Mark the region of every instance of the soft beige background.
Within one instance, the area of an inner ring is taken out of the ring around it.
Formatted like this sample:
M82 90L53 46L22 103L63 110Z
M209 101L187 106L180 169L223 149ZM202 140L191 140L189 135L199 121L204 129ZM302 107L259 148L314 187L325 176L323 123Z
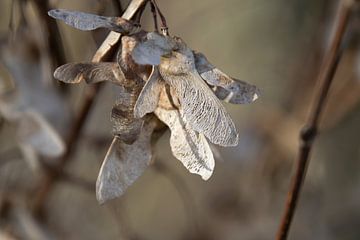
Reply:
M257 240L274 238L281 214L297 148L297 135L308 111L319 63L331 32L328 24L334 19L333 6L326 0L229 0L223 1L157 0L167 19L171 34L181 36L191 48L204 52L211 62L230 75L257 85L262 93L260 99L254 103L246 106L226 105L240 132L240 145L233 148L217 148L219 155L213 177L205 183L200 177L190 174L171 154L169 144L169 134L165 134L158 143L155 151L156 161L161 161L168 166L170 173L162 173L150 166L145 173L127 192L123 197L103 206L97 204L95 194L66 183L58 183L46 205L48 229L59 239L123 239L123 230L137 233L138 239L159 240L194 239L236 240L240 239ZM351 105L346 99L347 91L332 95L331 106L347 110L336 120L336 110L330 109L323 122L329 124L315 144L315 148L302 195L289 239L345 239L359 239L360 205L359 171L360 149L360 107L356 99ZM102 90L85 128L80 146L66 170L90 181L95 181L102 160L111 141L109 114L115 93L109 84ZM68 61L89 61L97 46L90 34L78 31L59 23L65 44ZM357 41L354 37L342 61L333 92L345 85L351 89L358 88L359 80L356 76L357 56ZM56 7L91 12L97 12L98 1L92 0L70 1L54 1ZM5 33L9 16L10 1L0 1L1 32ZM81 94L86 86L72 86L70 102L74 113L81 100ZM150 14L148 9L143 20L144 28L152 30ZM24 163L23 166L10 168L0 167L0 175L26 167ZM8 137L0 131L1 146ZM96 139L106 139L100 143L96 145ZM105 12L111 16L111 6ZM177 176L174 184L173 173ZM351 94L356 97L359 91Z

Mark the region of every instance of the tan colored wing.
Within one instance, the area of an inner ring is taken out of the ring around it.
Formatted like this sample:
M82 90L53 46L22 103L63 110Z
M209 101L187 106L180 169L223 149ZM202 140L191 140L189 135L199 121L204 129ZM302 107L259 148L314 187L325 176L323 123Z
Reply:
M177 93L181 106L182 112L182 116L189 124L190 128L197 132L202 133L212 142L224 146L234 146L238 144L238 134L234 123L224 107L194 69L194 72L184 72L183 74L175 75L169 74L165 72L161 72L163 79L173 87Z
M113 199L122 195L130 185L132 185L141 175L147 167L152 157L151 146L151 137L156 124L153 120L151 120L145 124L139 138L131 145L126 144L117 138L115 137L106 155L98 176L96 184L96 193L97 199L101 205L102 204L109 200Z
M230 103L237 104L243 104L250 103L256 100L259 96L259 89L255 86L247 83L243 81L232 78L227 75L221 71L211 64L203 54L198 52L194 52L195 61L195 65L198 72L205 81L210 85L214 86L213 90L216 96L220 99Z
M125 78L123 74L119 68L117 63L103 62L101 63L69 63L61 66L56 69L54 73L54 77L59 80L66 83L78 83L84 80L87 83L96 83L104 81L109 81L117 85L121 85L125 82Z
M211 176L215 166L215 163L212 151L206 139L203 134L200 134L194 131L189 128L189 124L185 123L180 114L179 110L166 110L162 108L157 108L155 112L156 116L162 121L169 127L171 132L170 143L172 152L175 157L182 162L185 167L192 173L200 175L204 180L208 180Z
M158 68L154 66L151 74L148 81L146 83L142 89L142 90L136 102L134 109L134 115L136 118L140 118L144 116L148 113L149 113L153 112L156 108L158 104L161 90L163 85L161 81L159 73Z

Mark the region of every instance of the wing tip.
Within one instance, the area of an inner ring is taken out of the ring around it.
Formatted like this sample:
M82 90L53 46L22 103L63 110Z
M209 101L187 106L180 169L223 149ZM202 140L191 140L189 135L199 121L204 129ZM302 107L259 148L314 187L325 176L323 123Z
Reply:
M51 17L55 19L61 19L59 15L59 14L64 13L64 10L58 9L52 9L48 11L48 15Z
M58 9L54 9L50 10L47 12L48 16L55 18L55 14L57 10Z
M65 72L70 69L66 69L73 65L72 63L67 63L57 68L54 72L53 77L58 80L65 83L75 84L79 83L84 79L83 76L80 71L75 74L77 75L72 74L68 77L67 78Z

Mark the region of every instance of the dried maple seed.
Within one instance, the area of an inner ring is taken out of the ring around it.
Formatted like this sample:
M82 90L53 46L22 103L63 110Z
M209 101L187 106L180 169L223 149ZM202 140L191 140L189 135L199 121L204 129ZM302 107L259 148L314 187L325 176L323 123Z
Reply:
M106 80L119 86L118 99L112 110L111 119L113 123L115 136L106 156L100 171L97 182L97 199L101 203L119 196L141 175L151 159L151 137L154 130L159 124L158 119L167 125L171 132L170 143L171 149L175 157L192 173L198 174L205 180L209 179L213 172L215 164L214 157L207 139L216 144L224 146L233 146L238 144L238 134L234 124L220 100L238 104L253 102L258 96L258 89L254 86L232 78L228 76L209 63L205 56L190 49L181 38L168 36L166 21L155 1L151 1L152 10L156 21L156 13L160 14L162 34L158 32L147 32L140 30L135 33L136 24L120 18L111 18L63 10L54 10L49 12L50 15L76 28L83 30L90 30L102 27L117 31L126 35L121 37L121 45L117 55L116 63L83 63L67 64L60 67L55 71L55 78L68 83L77 83L83 80L89 83L95 83ZM155 21L155 29L158 29Z

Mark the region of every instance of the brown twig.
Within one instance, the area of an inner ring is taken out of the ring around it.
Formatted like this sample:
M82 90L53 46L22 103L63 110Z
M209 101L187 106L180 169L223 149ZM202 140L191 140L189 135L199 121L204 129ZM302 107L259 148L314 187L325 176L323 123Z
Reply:
M155 31L157 32L159 31L158 28L158 23L156 9L154 4L151 0L150 5L153 18Z
M112 0L112 2L116 10L119 15L122 14L123 10L123 9L122 5L121 0Z
M300 136L300 146L297 158L297 163L295 175L293 177L289 192L288 193L284 212L279 229L278 230L276 240L286 240L296 208L298 200L306 173L309 157L314 141L316 137L320 118L323 111L329 90L337 68L342 52L341 46L344 36L346 28L347 27L351 9L349 4L345 1L340 3L339 8L339 13L335 28L335 33L331 40L331 44L328 50L317 81L318 86L309 116L306 124L301 131Z
M76 148L83 128L86 120L92 107L96 97L102 85L98 83L97 85L89 86L86 91L85 94L80 112L73 125L70 131L69 137L67 141L67 149L65 153L60 160L57 167L57 171L51 171L46 174L41 182L41 184L34 198L33 205L33 214L40 215L42 207L46 201L47 197L51 190L54 184L60 176L60 174L71 157ZM120 34L111 32L102 44L95 54L92 60L94 62L99 62L111 58L110 52L116 44L120 38ZM147 1L145 0L133 0L129 5L127 9L124 13L122 17L128 19L132 18L136 13L139 8Z
M195 200L193 199L188 187L178 174L177 174L164 164L159 161L155 161L153 165L154 168L158 171L162 173L173 185L177 191L181 200L183 201L185 212L187 213L189 222L188 223L193 234L195 234L199 232L200 227L198 222L196 218L196 211Z
M91 182L79 177L63 171L61 175L61 176L60 180L66 182L90 192L91 193L93 193L95 190L95 182Z
M151 0L153 6L155 7L156 11L159 15L161 22L161 30L163 34L167 36L169 34L168 32L168 28L167 24L166 19L162 13L160 9L157 4L156 0Z
M56 66L58 66L66 63L65 52L63 42L61 37L59 28L56 22L51 19L46 13L50 10L49 1L47 0L33 0L34 3L38 11L38 14L44 24L45 30L46 44L47 50L51 57L50 56L52 70L55 70Z

